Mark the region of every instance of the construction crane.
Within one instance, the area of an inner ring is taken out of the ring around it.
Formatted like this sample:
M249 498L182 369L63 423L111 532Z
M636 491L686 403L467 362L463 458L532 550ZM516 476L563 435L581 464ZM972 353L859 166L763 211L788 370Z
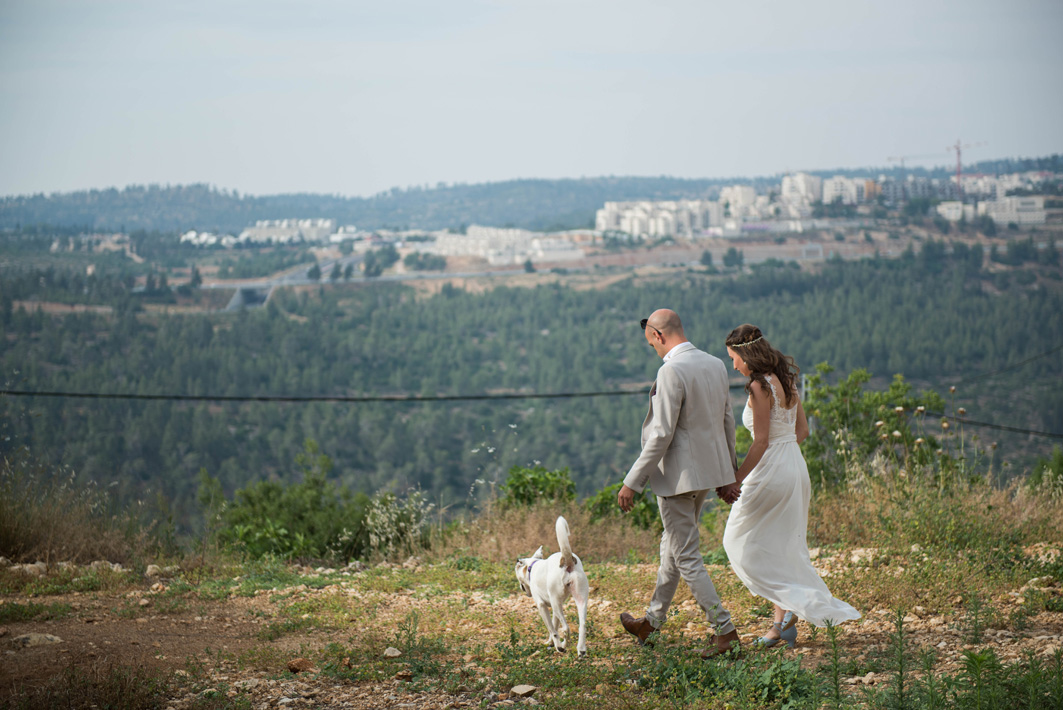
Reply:
M951 146L946 147L945 151L955 151L956 155L956 179L957 189L962 198L963 191L961 179L962 175L962 151L968 149L985 146L986 142L982 142L966 144L962 144L962 141L957 140L956 144Z
M934 153L936 154L912 155L908 155L889 157L886 159L891 162L899 162L901 170L904 171L905 161L908 160L917 159L940 158L944 153Z

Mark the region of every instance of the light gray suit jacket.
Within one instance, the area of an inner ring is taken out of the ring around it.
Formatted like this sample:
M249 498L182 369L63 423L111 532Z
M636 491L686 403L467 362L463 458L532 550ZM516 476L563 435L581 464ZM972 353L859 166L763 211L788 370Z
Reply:
M662 497L715 488L734 482L737 468L734 419L730 402L726 368L720 359L695 348L690 348L673 356L661 366L650 394L649 410L642 427L642 452L624 479L624 484L639 493L648 485L655 495Z

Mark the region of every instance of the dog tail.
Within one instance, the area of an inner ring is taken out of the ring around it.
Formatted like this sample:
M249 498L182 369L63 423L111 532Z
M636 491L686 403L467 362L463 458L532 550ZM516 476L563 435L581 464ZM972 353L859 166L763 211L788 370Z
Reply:
M556 534L561 554L560 566L567 571L572 571L574 564L574 557L569 540L569 527L564 517L559 516L556 522L555 529Z

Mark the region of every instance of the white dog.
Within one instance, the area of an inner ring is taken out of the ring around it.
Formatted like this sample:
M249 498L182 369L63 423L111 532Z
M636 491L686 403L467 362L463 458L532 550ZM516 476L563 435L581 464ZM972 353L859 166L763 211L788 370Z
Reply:
M589 590L589 584L580 559L572 552L569 541L569 527L564 517L558 517L555 528L560 551L543 560L541 545L532 557L519 559L515 567L515 574L523 591L533 598L549 633L548 644L552 643L558 652L565 652L568 633L568 626L563 614L563 605L570 596L576 603L579 619L578 654L583 657L586 653L586 614Z

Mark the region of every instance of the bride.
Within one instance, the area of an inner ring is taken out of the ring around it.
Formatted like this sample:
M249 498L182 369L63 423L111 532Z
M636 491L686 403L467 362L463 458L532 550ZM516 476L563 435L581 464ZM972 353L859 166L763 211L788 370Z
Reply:
M734 329L725 340L735 370L750 378L746 386L749 397L741 420L755 438L736 476L742 492L730 511L722 542L734 571L750 592L774 603L774 626L757 643L770 647L782 641L792 648L796 642L798 617L819 627L859 618L861 614L850 605L833 597L810 561L806 538L808 511L811 487L806 465L798 444L808 436L807 420L797 392L795 377L799 371L792 358L773 348L755 325L745 324Z

